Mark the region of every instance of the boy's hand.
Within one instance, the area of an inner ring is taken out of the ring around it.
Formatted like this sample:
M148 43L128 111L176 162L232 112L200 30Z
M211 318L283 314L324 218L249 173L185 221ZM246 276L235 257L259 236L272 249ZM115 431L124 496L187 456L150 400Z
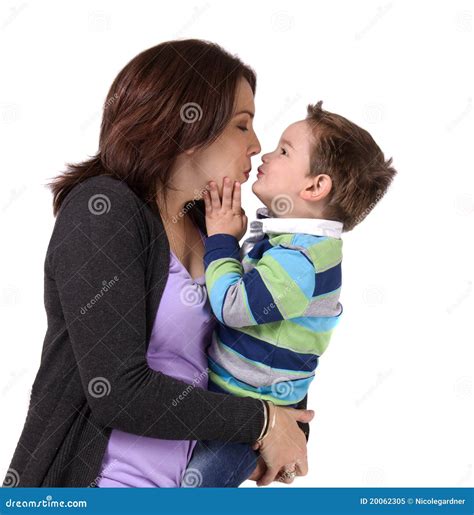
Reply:
M203 194L205 205L206 224L208 236L216 234L228 234L233 236L239 241L244 235L247 228L247 218L244 211L241 207L241 184L237 181L233 183L228 177L224 177L222 191L222 203L219 197L217 185L213 180L208 183L208 187Z

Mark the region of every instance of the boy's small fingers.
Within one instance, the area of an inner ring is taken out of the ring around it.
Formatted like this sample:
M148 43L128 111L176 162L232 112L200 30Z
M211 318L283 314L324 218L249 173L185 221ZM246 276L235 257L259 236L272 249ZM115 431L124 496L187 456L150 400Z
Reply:
M210 201L209 194L207 190L205 190L202 195L204 202L206 211L211 211L212 209Z
M241 212L241 187L240 182L236 181L234 186L234 190L232 200L232 211L236 214L240 214Z
M216 183L212 182L211 183L210 193L212 209L219 209L221 205Z
M231 180L227 177L223 177L222 189L223 193L222 200L222 206L227 209L230 210L232 205L232 184Z

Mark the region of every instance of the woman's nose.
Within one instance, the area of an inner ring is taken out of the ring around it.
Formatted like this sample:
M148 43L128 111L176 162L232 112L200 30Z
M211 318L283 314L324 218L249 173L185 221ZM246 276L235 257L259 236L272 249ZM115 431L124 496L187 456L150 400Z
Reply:
M250 156L253 156L260 153L261 151L261 146L257 136L254 133L254 137L251 144L249 148L249 152Z

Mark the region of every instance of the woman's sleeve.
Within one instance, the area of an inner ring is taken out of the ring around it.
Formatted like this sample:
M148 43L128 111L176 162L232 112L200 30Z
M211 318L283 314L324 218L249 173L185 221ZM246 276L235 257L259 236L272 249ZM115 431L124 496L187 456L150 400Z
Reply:
M239 442L255 442L263 425L263 406L259 400L210 392L173 378L150 368L146 360L147 343L146 312L146 229L140 208L133 195L125 195L112 188L99 191L84 185L78 193L72 192L58 216L46 260L46 271L55 281L65 322L86 397L94 417L100 425L139 435L163 439L192 440L212 439Z

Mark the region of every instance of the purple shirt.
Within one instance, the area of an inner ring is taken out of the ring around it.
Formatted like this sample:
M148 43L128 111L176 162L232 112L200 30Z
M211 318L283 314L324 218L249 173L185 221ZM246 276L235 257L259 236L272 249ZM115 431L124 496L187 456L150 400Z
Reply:
M146 356L150 368L191 384L206 389L208 383L206 350L210 342L215 323L208 300L204 276L194 279L171 251L170 253L170 266L168 278L155 320ZM97 487L179 487L196 442L192 440L166 440L140 436L113 429L103 460L101 476Z

